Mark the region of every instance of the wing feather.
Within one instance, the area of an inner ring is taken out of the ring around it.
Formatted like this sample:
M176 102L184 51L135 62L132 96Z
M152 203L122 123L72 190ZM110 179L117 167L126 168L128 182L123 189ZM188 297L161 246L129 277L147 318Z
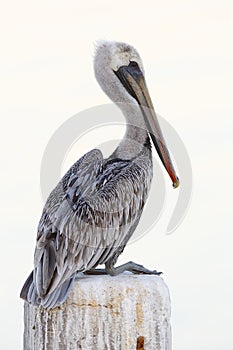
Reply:
M84 271L106 262L116 250L122 250L132 232L133 225L139 220L147 195L152 177L151 164L145 164L145 159L138 158L134 162L124 161L104 163L101 151L93 150L85 155L77 162L73 166L63 178L48 198L39 224L36 250L35 255L35 266L34 281L39 296L44 296L51 293L59 287L77 271Z

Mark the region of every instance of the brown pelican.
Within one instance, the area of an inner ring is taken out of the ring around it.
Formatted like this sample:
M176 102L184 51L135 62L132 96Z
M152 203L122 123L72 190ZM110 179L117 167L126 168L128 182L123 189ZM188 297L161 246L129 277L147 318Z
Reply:
M39 223L34 260L34 270L27 279L21 291L21 297L30 303L47 308L53 308L62 304L66 299L72 287L77 272L92 273L102 273L96 267L101 264L105 264L105 273L116 275L126 270L136 273L160 274L156 271L151 271L138 264L130 262L114 268L116 262L139 222L148 194L152 178L152 166L151 139L163 164L172 180L174 187L178 187L179 183L166 146L149 94L144 77L144 71L141 58L136 50L127 44L116 42L102 42L97 46L94 62L94 68L96 79L103 90L113 102L117 103L125 117L127 123L125 135L119 145L108 159L104 159L100 150L95 149L87 153L71 167L48 197Z

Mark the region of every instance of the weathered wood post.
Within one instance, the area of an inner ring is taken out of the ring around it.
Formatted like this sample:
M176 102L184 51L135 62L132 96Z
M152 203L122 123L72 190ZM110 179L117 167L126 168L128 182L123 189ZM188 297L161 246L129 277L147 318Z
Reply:
M103 276L85 276L78 279L68 300L61 306L49 311L25 303L25 309L24 320L25 324L24 337L24 350L123 350L171 350L170 305L170 300L168 288L161 277L150 275L139 275L123 274L117 277Z

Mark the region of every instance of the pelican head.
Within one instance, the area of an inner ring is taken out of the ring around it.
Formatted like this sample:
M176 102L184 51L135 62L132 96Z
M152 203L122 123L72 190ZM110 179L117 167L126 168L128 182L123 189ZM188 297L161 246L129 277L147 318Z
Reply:
M113 102L120 102L120 103L137 105L140 109L140 114L144 121L147 130L150 135L159 156L173 183L173 187L175 188L179 186L179 180L176 174L170 157L169 152L162 134L154 108L147 87L144 76L144 70L142 61L138 53L135 48L125 43L119 42L114 42L102 41L97 47L94 62L94 68L96 79L103 90Z
M122 89L122 83L119 79L116 74L121 67L125 67L129 66L131 62L135 62L139 67L142 73L144 74L144 70L141 58L135 48L125 43L119 42L105 41L101 41L96 48L96 52L94 60L94 69L96 78L99 84L103 90L113 102L132 103L134 104L136 102L134 97L124 89Z

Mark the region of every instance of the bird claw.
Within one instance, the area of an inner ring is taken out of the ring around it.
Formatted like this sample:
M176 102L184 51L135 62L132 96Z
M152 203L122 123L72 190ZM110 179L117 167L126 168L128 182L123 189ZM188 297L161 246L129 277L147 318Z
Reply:
M164 273L162 272L158 272L157 270L153 270L152 273L152 274L156 275L160 275Z
M160 275L164 272L159 272L156 270L148 270L144 268L141 270L137 269L130 271L135 274L148 275L146 274L151 275Z

